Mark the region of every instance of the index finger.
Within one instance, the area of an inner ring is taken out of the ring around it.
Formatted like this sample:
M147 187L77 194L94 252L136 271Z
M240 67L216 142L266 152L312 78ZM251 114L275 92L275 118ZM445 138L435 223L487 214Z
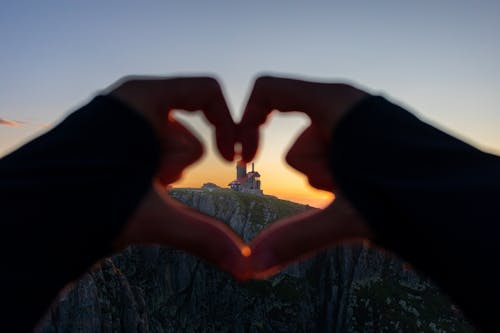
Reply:
M159 131L164 130L165 114L174 109L179 109L189 111L202 111L209 122L215 127L217 147L222 156L231 162L234 157L235 131L235 124L232 118L220 86L216 79L209 77L185 77L163 78L134 77L125 79L111 94L143 113L151 122L154 128Z
M299 111L307 114L325 142L331 139L332 131L342 115L358 102L369 94L350 85L341 83L327 83L307 81L285 78L265 76L257 79L254 86L246 107L239 127L240 131L238 139L242 146L244 161L250 161L256 153L259 134L259 126L264 123L272 110L278 110L282 112Z
M333 245L350 241L373 238L371 232L357 212L342 196L338 196L332 204L323 210L315 211L310 211L284 219L274 223L259 234L251 243L252 258L252 267L256 278L268 277L276 273L287 264L310 256Z
M242 144L242 159L249 162L254 157L257 150L259 135L259 127L266 122L268 116L274 109L283 112L300 111L306 113L313 121L316 120L315 114L322 111L319 107L322 101L322 95L321 90L328 85L324 83L319 83L293 79L267 76L263 76L256 79L251 93L244 111L241 122L239 125L239 134L237 140Z
M167 80L169 95L169 100L165 101L170 109L180 109L188 111L194 111L201 110L204 114L207 120L214 126L216 142L219 151L226 160L231 161L234 159L235 132L235 124L232 118L220 85L216 79L208 77L194 77L192 78L173 78Z
M182 175L185 168L199 159L203 154L203 146L199 140L185 127L180 123L174 120L169 120L167 130L169 134L161 138L163 148L160 167L156 175L162 184L167 185L179 179Z

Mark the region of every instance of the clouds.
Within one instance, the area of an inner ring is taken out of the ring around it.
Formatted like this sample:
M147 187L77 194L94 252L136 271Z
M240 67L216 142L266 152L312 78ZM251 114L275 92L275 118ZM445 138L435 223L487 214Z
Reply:
M1 117L0 118L0 126L5 126L17 128L25 127L43 130L47 130L51 129L54 125L51 123L40 123L34 122L28 121L30 122L15 120L11 120Z
M12 127L20 127L24 125L24 122L18 121L9 120L4 118L0 117L0 125L2 125Z

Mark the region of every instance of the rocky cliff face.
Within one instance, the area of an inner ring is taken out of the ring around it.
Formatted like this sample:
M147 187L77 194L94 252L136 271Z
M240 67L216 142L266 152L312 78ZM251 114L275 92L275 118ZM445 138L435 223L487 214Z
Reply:
M307 261L293 265L269 280L238 283L226 274L190 255L174 249L155 247L131 247L114 257L105 259L88 272L63 295L49 312L42 325L41 332L323 332L473 332L472 327L466 323L458 310L426 279L404 268L402 262L368 247L360 245L333 248ZM172 196L185 204L217 218L228 224L246 240L250 239L270 222L311 208L275 198L215 189L192 190L177 189L170 192Z

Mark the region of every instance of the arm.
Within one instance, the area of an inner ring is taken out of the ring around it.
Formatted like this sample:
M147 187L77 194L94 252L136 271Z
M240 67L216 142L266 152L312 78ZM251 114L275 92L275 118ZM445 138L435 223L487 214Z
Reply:
M95 261L111 253L112 242L151 185L152 178L158 168L160 153L159 143L151 127L142 116L111 97L100 96L74 113L53 129L0 160L0 201L3 208L1 250L2 274L1 281L3 309L10 309L3 319L16 325L16 331L30 330L59 289L80 274ZM24 319L15 321L16 316Z
M326 247L360 238L369 239L401 256L434 279L479 327L495 332L495 311L500 307L499 300L498 274L495 265L500 248L496 239L499 229L500 211L496 209L496 199L500 197L500 158L480 151L422 122L404 110L380 97L373 97L349 85L310 82L276 77L263 77L257 79L243 116L241 126L243 153L244 158L253 158L258 143L258 127L272 110L305 112L310 118L312 123L297 139L286 156L287 163L307 176L310 184L317 188L334 192L337 199L324 210L311 214L293 217L276 222L252 241L252 264L257 277L269 276L290 262L309 256Z
M209 121L214 125L219 152L228 160L233 159L234 125L217 81L210 78L135 78L121 83L106 96L101 96L71 115L54 129L0 160L0 203L3 214L0 224L2 228L1 256L2 268L1 282L2 327L17 331L27 331L31 329L55 295L65 284L79 275L96 260L111 253L115 249L134 244L159 244L172 246L197 254L239 278L247 274L247 267L240 252L244 244L229 227L209 217L191 210L175 202L158 189L157 181L167 184L178 179L185 167L197 160L202 154L202 145L186 128L169 116L169 111L176 109L191 111L202 110Z
M499 275L495 265L500 248L497 238L499 231L500 211L497 207L497 201L500 196L500 158L483 152L421 121L403 109L380 97L370 97L357 104L340 122L333 135L330 158L331 169L336 182L346 197L365 218L375 235L375 241L381 246L398 254L434 279L463 309L468 316L483 327L492 330L497 324L493 312L500 307Z

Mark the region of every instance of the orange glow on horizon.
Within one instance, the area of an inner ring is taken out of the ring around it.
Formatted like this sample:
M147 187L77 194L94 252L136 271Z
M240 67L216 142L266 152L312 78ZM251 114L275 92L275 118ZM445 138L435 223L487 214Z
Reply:
M256 162L256 169L261 174L262 188L264 195L269 195L274 196L280 199L308 205L318 208L324 208L330 204L335 197L333 193L319 190L310 186L307 181L307 178L298 172L290 168L286 169L282 165L273 169L261 168ZM172 187L183 188L199 188L205 183L213 183L222 188L229 188L228 184L235 179L235 173L236 163L230 163L219 161L215 163L211 163L211 161L204 161L188 169L180 180L174 183Z
M265 195L271 195L286 200L319 208L323 208L329 205L334 199L333 193L318 190L309 185L307 177L290 167L285 161L284 156L297 136L309 123L308 117L297 115L283 115L278 113L273 115L262 128L259 149L254 159L255 169L261 176L261 188ZM227 162L220 157L215 147L211 131L203 120L193 118L191 114L182 115L178 118L188 127L196 128L201 142L205 142L205 154L202 159L187 168L183 174L181 179L171 185L174 187L199 188L205 183L213 183L222 188L229 188L228 184L236 178L236 162ZM246 171L250 171L250 164Z

